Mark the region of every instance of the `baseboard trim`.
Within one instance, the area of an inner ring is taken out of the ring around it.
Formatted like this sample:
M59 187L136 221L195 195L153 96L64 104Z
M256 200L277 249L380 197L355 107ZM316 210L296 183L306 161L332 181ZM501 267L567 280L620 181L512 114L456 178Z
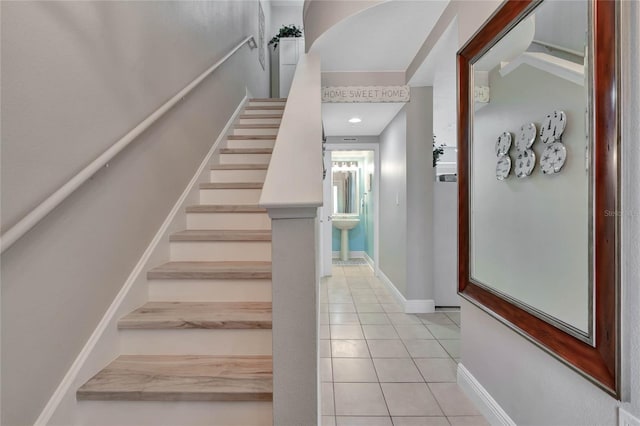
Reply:
M406 299L393 283L384 273L380 268L378 273L381 280L394 297L403 308L405 313L431 313L435 312L435 301L431 299Z
M373 260L365 251L364 254L364 258L368 264L371 269L375 272L375 264Z
M209 164L214 153L231 129L237 118L250 98L246 96L240 103L212 146L189 183L144 252L86 343L58 386L35 422L34 426L48 425L53 419L56 424L74 424L75 394L78 387L95 374L111 360L115 357L113 353L104 353L98 356L94 352L98 349L119 350L117 327L117 321L127 311L139 306L146 301L147 297L145 273L153 262L158 261L161 256L155 253L161 242L168 244L168 234L173 231L174 222L179 213L184 213L185 201L197 195L198 183L209 175ZM63 413L65 406L69 412Z
M516 424L508 415L489 393L465 367L459 362L457 372L457 383L462 388L465 393L474 403L481 413L485 416L489 423L493 425L516 426Z
M365 258L366 253L363 251L350 251L349 253L349 257L352 258ZM340 258L340 251L332 251L332 258Z

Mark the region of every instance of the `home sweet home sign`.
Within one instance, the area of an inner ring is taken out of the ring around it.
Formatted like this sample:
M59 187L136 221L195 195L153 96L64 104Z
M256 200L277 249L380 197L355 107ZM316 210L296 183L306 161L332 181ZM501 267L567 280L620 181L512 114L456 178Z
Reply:
M407 85L403 86L346 86L322 87L322 102L329 103L366 103L409 102L410 98L410 87Z

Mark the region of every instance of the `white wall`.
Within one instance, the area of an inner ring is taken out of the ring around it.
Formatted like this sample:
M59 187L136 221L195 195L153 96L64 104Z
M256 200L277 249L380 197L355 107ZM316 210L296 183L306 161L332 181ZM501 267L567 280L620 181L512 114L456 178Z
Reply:
M7 228L248 35L257 34L257 1L169 2L2 2L2 188L2 229ZM269 74L259 66L257 51L244 47L209 79L115 159L2 256L2 424L10 426L33 423L187 183L248 89L256 96L267 96ZM268 21L270 8L267 2L263 7Z
M411 87L411 101L406 105L407 123L406 162L407 172L407 288L406 298L414 300L433 300L433 195L434 173L432 165L433 105L433 87Z
M393 283L406 298L407 290L407 182L406 148L407 116L404 107L380 135L380 204L379 208L380 216L380 239L379 268Z
M266 36L268 42L276 34L283 25L288 25L293 24L300 28L303 28L303 19L302 12L303 6L301 2L286 6L272 5L271 10L271 24L268 28L268 32Z
M622 363L623 402L618 402L577 373L469 303L462 303L462 363L466 367L518 425L580 425L591 424L616 425L617 406L622 406L636 416L640 417L640 300L640 263L637 254L640 250L640 196L637 184L640 180L640 146L634 142L640 138L640 126L635 117L640 116L640 85L636 77L640 64L639 39L640 8L638 2L621 2L623 22L628 30L621 37L627 44L621 55L623 62L623 93L622 176L622 276Z
M434 298L436 306L459 306L460 300L457 294L458 284L458 269L457 256L458 244L457 225L458 187L456 182L436 182L434 183L433 202L433 239L434 243L433 268Z
M390 280L407 300L433 300L433 171L431 159L432 121L432 87L413 88L410 100L380 135L381 180L380 207L380 269Z

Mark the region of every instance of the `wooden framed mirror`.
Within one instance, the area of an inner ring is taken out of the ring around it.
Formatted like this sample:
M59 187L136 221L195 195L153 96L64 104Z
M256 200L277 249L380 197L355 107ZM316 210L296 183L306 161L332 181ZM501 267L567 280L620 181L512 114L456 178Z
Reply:
M553 0L507 0L458 53L459 294L573 368L611 394L619 398L619 203L618 2L606 0L563 1Z

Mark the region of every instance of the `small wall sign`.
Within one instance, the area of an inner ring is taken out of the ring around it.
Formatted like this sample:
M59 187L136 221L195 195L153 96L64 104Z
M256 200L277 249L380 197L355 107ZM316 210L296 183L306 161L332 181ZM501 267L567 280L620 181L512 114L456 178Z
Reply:
M410 88L407 84L403 86L346 86L322 87L322 102L327 103L374 103L397 102L410 102Z

